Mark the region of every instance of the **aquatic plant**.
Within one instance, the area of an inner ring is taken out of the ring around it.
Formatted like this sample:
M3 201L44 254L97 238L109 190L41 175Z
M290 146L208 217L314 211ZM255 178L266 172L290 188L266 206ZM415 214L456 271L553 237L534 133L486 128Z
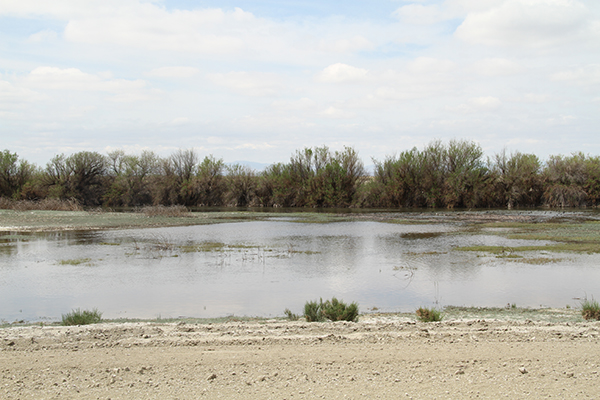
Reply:
M593 297L589 300L586 296L581 302L582 314L583 318L587 320L593 319L600 320L600 305L598 301L593 299Z
M348 305L334 297L332 299L324 302L321 298L319 302L315 301L309 301L305 303L304 316L308 322L321 322L329 320L332 321L352 321L356 322L358 318L359 312L358 304L354 302Z
M416 310L416 314L418 319L423 322L432 322L441 321L443 317L440 310L433 308L432 308L421 307Z
M97 323L101 322L102 318L102 313L95 308L91 310L82 310L78 308L66 314L62 314L62 320L61 324L65 326L78 325L84 325Z

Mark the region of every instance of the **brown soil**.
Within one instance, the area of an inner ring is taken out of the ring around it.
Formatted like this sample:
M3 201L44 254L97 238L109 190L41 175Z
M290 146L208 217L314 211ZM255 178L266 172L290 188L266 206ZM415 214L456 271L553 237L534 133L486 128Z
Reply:
M214 324L172 323L109 323L80 327L15 327L0 329L0 399L183 399L216 398L271 399L414 398L430 399L495 398L597 398L600 381L600 322L555 323L547 322L458 319L436 323L422 323L396 316L373 316L364 317L357 323L318 323L271 321L230 322Z

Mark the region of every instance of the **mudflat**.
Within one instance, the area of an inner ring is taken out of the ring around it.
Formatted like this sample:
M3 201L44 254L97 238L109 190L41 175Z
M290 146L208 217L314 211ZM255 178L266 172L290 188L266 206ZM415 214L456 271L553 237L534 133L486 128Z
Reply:
M42 326L11 327L0 329L0 399L180 399L219 398L270 399L308 399L411 398L415 399L510 398L597 398L600 381L600 321L560 322L463 318L431 323L418 322L398 315L365 315L357 322L314 323L280 320L236 321L209 324L183 322L165 323L143 322L109 323L76 327Z

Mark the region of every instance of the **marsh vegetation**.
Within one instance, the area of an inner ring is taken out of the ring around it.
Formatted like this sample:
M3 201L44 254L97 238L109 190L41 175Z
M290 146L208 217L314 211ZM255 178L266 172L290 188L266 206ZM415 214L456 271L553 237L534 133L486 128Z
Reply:
M3 274L0 289L5 299L1 318L8 320L56 318L66 309L83 304L97 304L110 318L137 317L220 317L232 314L244 316L280 316L285 307L295 311L308 298L323 296L354 299L371 312L413 311L418 307L453 305L502 306L509 303L525 307L579 307L578 299L586 293L598 294L600 253L595 250L600 240L598 212L593 209L574 211L505 211L358 212L350 213L298 212L280 211L193 212L180 216L146 216L144 212L120 213L88 211L0 211L0 225L11 231L19 224L21 233L12 232L0 236L0 255ZM119 229L97 230L100 225Z

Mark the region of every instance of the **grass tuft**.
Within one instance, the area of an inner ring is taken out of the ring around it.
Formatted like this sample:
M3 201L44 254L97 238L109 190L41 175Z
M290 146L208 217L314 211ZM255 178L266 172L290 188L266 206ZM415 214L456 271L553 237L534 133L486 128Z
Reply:
M66 314L62 314L62 325L66 326L77 325L84 325L98 323L102 321L102 313L95 308L92 310L82 310L78 308Z
M359 311L358 304L354 302L348 305L334 297L332 299L324 302L321 298L319 302L315 301L309 301L305 303L304 316L308 322L321 322L329 320L332 321L351 321L356 322L358 319Z
M433 308L432 308L421 307L416 310L416 314L419 320L423 322L434 322L441 321L443 317L440 310Z
M597 300L593 300L593 296L590 300L586 298L581 302L582 314L583 318L587 320L595 319L596 320L600 320L600 305Z

